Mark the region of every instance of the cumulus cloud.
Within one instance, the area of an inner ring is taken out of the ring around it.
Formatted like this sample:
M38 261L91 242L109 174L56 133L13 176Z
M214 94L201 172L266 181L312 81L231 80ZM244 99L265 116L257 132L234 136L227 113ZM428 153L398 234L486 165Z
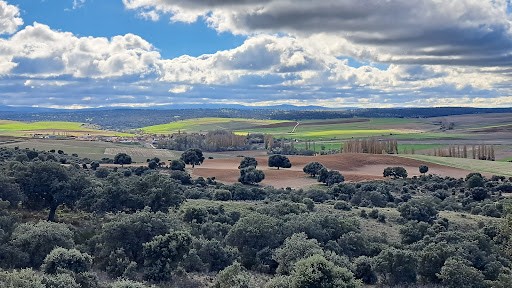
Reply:
M17 31L18 27L22 25L23 23L18 7L11 5L4 1L0 0L0 34L11 34ZM0 68L0 74L1 72L1 66Z
M35 23L26 27L7 40L2 41L3 46L0 50L0 56L7 60L6 68L2 69L0 64L0 72L10 69L13 74L31 76L41 76L70 75L74 77L83 77L98 78L117 77L125 75L142 75L153 73L156 69L156 63L160 58L160 54L154 50L153 46L137 35L128 34L111 38L77 37L71 33L67 32L54 31L44 24Z
M508 63L509 24L506 1L445 1L423 0L413 4L404 0L382 1L340 1L328 0L314 3L306 0L231 0L227 1L187 0L124 0L125 6L138 12L140 16L156 22L163 14L169 14L173 21L192 22L202 19L217 30L247 34L247 39L239 47L195 57L186 55L165 60L153 45L138 35L129 34L112 37L80 37L70 32L57 31L44 24L34 23L0 40L0 104L74 108L113 106L145 107L175 103L203 103L248 104L256 106L277 104L378 107L409 106L510 106L512 91L510 79L512 69ZM350 62L359 59L357 66Z
M193 22L202 19L219 31L227 31L237 34L272 33L284 33L306 37L319 34L329 35L330 39L323 45L331 45L333 38L341 38L336 42L347 42L332 52L340 55L350 53L369 60L393 63L437 65L441 64L481 66L508 66L512 64L512 34L508 0L468 0L450 1L428 0L417 1L401 0L386 1L334 0L317 1L301 0L256 0L234 1L178 0L123 0L127 8L171 15L173 21ZM365 53L370 46L374 53Z

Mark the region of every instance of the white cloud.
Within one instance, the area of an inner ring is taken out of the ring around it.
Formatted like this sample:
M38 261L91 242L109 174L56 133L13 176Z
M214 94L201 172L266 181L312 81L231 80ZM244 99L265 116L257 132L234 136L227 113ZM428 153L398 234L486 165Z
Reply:
M485 67L478 58L482 55L477 45L473 56L459 56L466 61L476 59L471 65L433 65L439 63L426 63L424 54L439 49L435 45L419 53L416 40L402 43L411 53L395 53L398 47L373 43L364 44L355 35L374 35L368 31L377 27L378 20L371 19L352 35L337 33L329 27L319 34L315 32L319 27L311 27L301 32L291 19L280 19L278 23L269 22L273 28L264 29L244 24L238 28L252 31L243 44L235 48L195 57L186 55L164 60L154 46L139 36L132 34L121 35L110 38L98 37L78 37L72 33L53 30L47 25L36 23L28 26L5 39L0 38L0 104L24 105L36 103L41 106L83 107L116 106L146 107L171 103L243 103L257 106L278 104L381 107L402 106L458 106L468 102L473 106L509 106L512 86L509 81L512 69L504 65ZM220 30L239 24L251 17L269 16L267 5L276 9L273 13L285 13L277 8L287 1L261 0L255 15L244 13L256 7L249 1L157 1L166 5L156 6L152 0L124 0L126 7L135 9L151 18L166 13L173 14L173 21L195 22L200 16ZM302 11L310 23L314 17L303 7L309 7L305 1L300 0L294 9ZM321 9L317 12L326 17L327 26L345 25L346 20L328 22L328 12ZM389 30L397 33L403 29L392 23L387 23ZM437 15L440 23L458 13L444 12L452 16ZM490 41L491 58L495 56L496 42ZM361 9L364 15L384 18ZM358 65L351 64L352 58L359 59ZM456 6L454 10L461 9L467 12L469 8ZM289 31L285 33L266 34L267 30L273 32ZM393 34L385 30L381 37ZM408 61L407 57L415 57L415 61ZM374 63L389 61L389 65ZM394 1L396 5L405 4L401 1ZM360 22L357 16L353 21Z
M172 21L193 22L203 19L212 27L219 31L250 35L257 33L283 33L303 37L308 37L320 34L327 35L336 47L331 48L333 54L357 56L361 59L391 63L469 65L474 66L512 66L512 25L508 12L510 4L508 0L466 0L450 1L428 0L421 1L399 0L388 1L332 0L317 1L303 0L255 0L237 1L175 0L123 0L126 8L170 15Z
M184 85L174 85L170 90L169 88L169 92L176 94L179 94L187 92L193 89L193 87L192 86Z
M73 0L73 1L72 5L73 4L72 8L73 10L78 9L84 6L86 1L87 0Z
M80 78L85 77L96 78L117 77L127 75L143 75L157 71L156 63L160 58L160 54L154 50L153 46L137 35L128 34L111 38L77 37L71 33L55 31L43 24L35 23L20 31L7 40L3 41L4 49L0 49L0 56L8 59L8 66L13 73L29 76L39 76L46 77L62 75L69 75Z
M144 19L154 21L154 22L159 21L160 17L160 14L155 11L151 10L152 11L142 11L138 14Z
M19 26L23 25L23 21L20 15L19 8L13 5L9 5L6 1L0 0L0 34L12 34L17 31ZM0 74L1 72L1 66L0 68Z

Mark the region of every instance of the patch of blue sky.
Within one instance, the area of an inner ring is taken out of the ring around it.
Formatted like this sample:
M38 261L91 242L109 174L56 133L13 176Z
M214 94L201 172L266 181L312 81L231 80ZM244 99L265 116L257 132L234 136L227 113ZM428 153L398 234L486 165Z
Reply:
M221 50L228 50L239 46L245 41L246 37L233 35L229 33L220 33L209 27L202 20L192 24L180 23L171 23L168 16L162 15L159 21L149 21L138 16L136 11L126 10L121 0L87 0L81 6L73 9L73 0L9 0L8 4L19 6L25 25L31 25L35 22L45 24L56 30L73 32L76 36L109 37L131 33L140 36L154 46L159 51L163 58L173 58L183 55L198 56L204 54L211 54Z

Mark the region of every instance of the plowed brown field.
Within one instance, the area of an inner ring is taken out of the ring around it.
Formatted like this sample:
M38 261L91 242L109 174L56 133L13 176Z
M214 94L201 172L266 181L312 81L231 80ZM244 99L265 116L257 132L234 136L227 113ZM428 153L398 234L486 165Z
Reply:
M312 157L302 156L289 156L293 168L276 170L278 169L268 167L268 157L256 157L258 164L258 168L264 171L266 177L261 185L270 185L279 188L291 187L294 188L301 188L317 184L316 180L309 177L302 171L303 167L309 162L318 161L328 168L340 171L345 177L346 181L359 181L381 179L384 168L391 166L401 166L407 169L409 176L419 175L418 167L421 165L428 165L430 174L438 174L444 176L449 176L458 178L463 177L472 171L454 168L430 163L416 160L403 158L391 155L351 154L345 154L325 155ZM235 158L217 159L207 159L202 165L190 170L191 174L196 177L216 177L217 180L226 183L236 183L239 175L238 166L242 158Z

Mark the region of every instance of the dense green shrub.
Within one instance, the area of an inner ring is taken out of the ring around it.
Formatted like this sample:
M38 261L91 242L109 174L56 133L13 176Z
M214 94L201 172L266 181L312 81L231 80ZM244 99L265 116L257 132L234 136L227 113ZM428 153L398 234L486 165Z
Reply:
M313 239L308 239L305 233L297 233L289 237L284 241L283 245L276 250L274 256L275 261L279 264L277 269L277 273L286 275L290 273L297 262L302 259L317 254L324 254L321 247L317 240Z
M190 234L185 232L174 232L164 235L159 235L153 238L151 241L144 244L143 252L144 262L144 279L152 281L167 281L171 279L172 274L180 262L189 251L192 242L192 238Z
M75 273L80 273L87 272L91 268L92 262L92 257L86 253L83 253L78 250L74 249L67 249L59 247L51 251L45 258L41 267L41 268L45 273L54 274L59 272L62 270L66 270L71 271Z
M74 246L73 234L65 224L43 221L36 223L25 223L18 226L13 232L10 243L28 256L28 266L31 267L38 268L43 262L46 256L56 247L71 248Z
M348 269L339 267L337 266L320 255L314 255L297 262L291 276L291 287L298 288L316 287L329 288L351 288L360 287L360 283L354 279L353 274Z
M430 197L422 197L413 199L399 206L398 209L402 217L408 220L422 221L425 222L432 222L437 217L438 213L436 201Z

